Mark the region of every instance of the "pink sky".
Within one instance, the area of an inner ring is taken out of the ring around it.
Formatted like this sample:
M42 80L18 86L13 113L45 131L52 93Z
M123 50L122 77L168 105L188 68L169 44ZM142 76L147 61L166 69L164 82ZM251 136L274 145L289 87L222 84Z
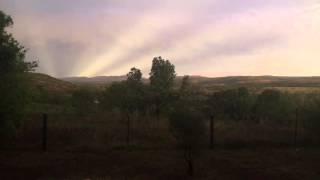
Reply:
M73 76L119 75L125 74L134 66L143 70L146 77L154 56L162 56L175 64L178 75L187 74L209 76L254 75L316 76L320 76L320 1L316 0L184 0L70 0L26 0L22 2L17 0L2 0L0 4L1 10L13 17L15 22L14 28L10 29L18 40L29 49L28 60L38 60L40 64L38 71L58 77Z

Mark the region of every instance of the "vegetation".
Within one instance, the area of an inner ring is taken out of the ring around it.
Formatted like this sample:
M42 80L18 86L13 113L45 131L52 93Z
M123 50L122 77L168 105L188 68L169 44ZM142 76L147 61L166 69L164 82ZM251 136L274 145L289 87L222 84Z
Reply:
M159 171L155 172L162 179L169 179L173 173L176 179L185 179L184 173L179 174L181 164L176 155L185 161L188 176L198 176L200 171L210 179L220 177L211 175L220 173L226 179L238 178L237 176L225 177L228 172L224 168L238 169L238 175L243 175L244 169L257 168L254 160L259 159L257 174L263 169L273 167L277 163L267 157L272 155L283 160L275 171L287 174L306 164L297 165L298 160L310 164L317 162L308 156L299 154L290 150L279 150L278 146L291 148L293 144L295 148L308 146L315 148L320 145L320 91L285 91L281 88L304 87L319 87L317 83L307 78L269 77L245 77L205 78L188 76L176 77L175 67L171 62L160 57L153 58L149 81L143 78L142 71L134 67L123 77L114 79L121 80L107 85L99 82L99 87L87 85L83 86L72 84L43 75L29 72L38 66L36 62L25 62L26 49L5 29L13 25L12 19L0 11L0 116L0 140L13 140L16 144L10 149L14 154L17 150L28 150L32 152L39 147L41 123L40 118L43 113L49 114L48 128L50 153L58 152L54 158L47 154L43 157L34 156L41 159L47 171L50 167L44 159L48 158L51 164L61 154L68 156L71 166L78 166L79 161L87 167L89 161L99 168L103 167L105 162L96 165L98 158L114 163L110 169L106 168L101 171L106 170L118 178L123 176L118 169L131 169L126 165L131 163L139 167L150 166L148 170L160 169L164 171L165 176ZM212 140L208 135L212 137L214 130L217 148L213 151L206 148ZM9 153L8 157L0 155L3 160L0 165L11 167L9 157L18 158ZM28 154L21 158L32 159L33 170L40 167ZM245 173L245 175L254 179L262 179L255 174ZM262 177L274 179L268 170ZM313 176L308 171L300 178ZM27 119L20 128L22 119ZM72 156L80 152L79 158ZM82 169L71 169L74 173ZM123 179L130 177L130 173L125 175ZM272 151L275 148L281 155ZM23 164L22 169L30 165ZM240 149L246 147L248 152ZM215 168L220 171L210 171ZM91 157L92 152L97 153ZM258 148L253 150L248 147ZM170 167L175 167L169 172ZM34 179L43 178L38 176Z
M127 136L126 140L128 145L130 143L131 117L134 113L139 112L139 111L143 105L143 85L141 80L142 78L142 74L140 70L133 67L127 75L127 80L117 83L112 84L111 86L106 88L105 92L103 94L102 104L108 109L115 110L119 110L120 112L127 121Z
M176 78L175 69L175 68L173 64L171 64L169 60L164 60L161 56L159 57L155 57L152 62L152 65L150 74L150 81L151 97L153 106L157 119L159 119L160 114L163 109L168 107L168 105L172 99L172 95L171 91L173 87L175 76Z
M192 90L189 83L189 76L184 76L179 92L179 98L172 110L169 116L170 124L173 133L178 143L178 147L182 149L185 161L187 165L187 171L190 176L194 176L195 162L196 158L201 152L204 146L206 130L204 119L205 119L196 103L195 99L192 98Z
M178 147L182 148L185 161L187 165L187 171L190 176L194 176L194 172L196 156L199 155L204 145L205 135L206 130L205 126L204 119L198 112L183 105L184 104L179 104L179 107L176 107L175 111L170 114L170 123L173 130L174 136L178 142Z
M27 99L28 87L27 82L25 78L26 73L33 70L37 66L36 62L24 62L26 50L12 35L13 34L8 33L7 28L13 25L13 21L10 16L7 15L0 11L0 79L1 85L0 92L1 96L0 105L0 138L13 135L15 129L19 126L21 118L26 107L28 98Z
M76 114L84 116L87 115L94 113L96 113L97 109L97 102L98 104L97 97L98 99L96 91L95 93L92 89L82 87L74 91L72 94L71 100L72 106Z

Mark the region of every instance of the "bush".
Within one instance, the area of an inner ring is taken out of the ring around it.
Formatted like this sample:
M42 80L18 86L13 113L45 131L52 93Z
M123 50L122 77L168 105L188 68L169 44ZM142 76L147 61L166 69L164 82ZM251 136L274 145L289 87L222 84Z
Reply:
M194 172L194 162L196 157L199 153L203 146L205 137L205 125L204 120L201 114L193 108L187 106L183 104L179 104L172 112L169 117L170 123L174 136L178 143L179 148L183 149L184 157L185 161L187 165L187 171L190 176L193 176Z

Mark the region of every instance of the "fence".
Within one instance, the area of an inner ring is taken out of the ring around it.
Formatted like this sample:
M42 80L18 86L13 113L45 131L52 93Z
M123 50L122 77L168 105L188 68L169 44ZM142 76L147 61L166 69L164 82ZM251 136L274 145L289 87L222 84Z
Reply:
M73 114L36 114L28 115L19 129L15 141L15 148L22 149L50 151L60 150L69 151L104 150L112 148L116 148L121 149L129 146L132 148L171 148L175 147L175 139L172 135L167 119L163 118L159 120L151 117L145 117L133 116L130 121L130 127L128 127L127 119L123 119L119 114L113 113L106 113L104 114L89 114L85 116L81 116ZM207 121L208 139L204 140L208 145L208 147L235 147L262 146L266 147L283 146L292 146L296 147L314 144L315 139L313 135L306 132L304 128L300 125L298 120L289 125L269 124L259 124L246 121L225 121L217 120L213 117ZM128 143L128 135L130 137Z

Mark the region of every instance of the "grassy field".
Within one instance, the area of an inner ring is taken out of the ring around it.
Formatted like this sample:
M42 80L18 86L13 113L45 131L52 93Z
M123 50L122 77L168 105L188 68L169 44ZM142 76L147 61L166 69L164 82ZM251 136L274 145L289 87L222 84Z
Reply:
M27 151L0 152L0 179L108 179L189 179L185 171L185 164L182 157L182 153L178 150L168 149L164 150L130 149L120 149L100 152L86 151L69 152L65 151L51 151L47 152ZM224 180L241 179L246 180L250 179L255 180L273 180L277 179L282 180L299 180L301 179L316 180L320 178L319 162L320 160L320 153L319 149L301 149L297 151L288 148L266 149L255 149L219 149L212 151L203 151L202 156L197 159L194 179L220 179Z
M15 137L4 150L0 150L0 179L8 180L21 179L76 179L125 179L212 179L231 180L236 179L251 180L296 180L305 179L316 180L320 179L320 150L315 143L319 142L320 137L304 130L302 122L299 122L297 140L299 145L294 147L295 123L284 121L284 124L271 122L267 123L255 123L251 121L234 121L226 119L220 120L216 118L215 127L215 150L209 150L209 120L206 125L207 132L203 147L195 163L195 174L193 178L187 175L183 150L178 148L176 140L165 117L158 120L150 115L142 116L132 115L130 127L130 142L126 142L127 134L127 122L119 112L104 112L85 114L78 114L69 110L66 101L79 86L38 74L32 74L34 81L33 89L40 98L50 98L48 102L39 101L31 108L32 112L23 122ZM319 92L318 77L302 78L293 78L261 76L263 77L241 77L209 78L195 77L191 79L194 85L210 93L219 90L242 86L244 85L253 91L258 92L266 88L271 88L292 93L304 93ZM49 112L48 125L47 152L42 151L42 112Z
M0 151L0 179L114 179L191 179L186 172L186 164L183 157L183 151L177 148L175 140L169 128L166 119L157 120L148 117L140 119L136 116L133 120L130 144L126 145L126 130L125 121L115 114L81 117L63 114L55 115L49 115L48 124L48 152L41 151L41 115L37 114L30 117L19 131L13 144L5 151ZM277 127L270 125L250 125L243 123L217 121L216 128L216 150L210 150L205 146L195 161L195 174L194 179L220 179L224 180L235 179L251 179L255 180L274 179L320 179L320 152L318 148L305 148L301 146L298 150L292 146L293 131L291 127Z

